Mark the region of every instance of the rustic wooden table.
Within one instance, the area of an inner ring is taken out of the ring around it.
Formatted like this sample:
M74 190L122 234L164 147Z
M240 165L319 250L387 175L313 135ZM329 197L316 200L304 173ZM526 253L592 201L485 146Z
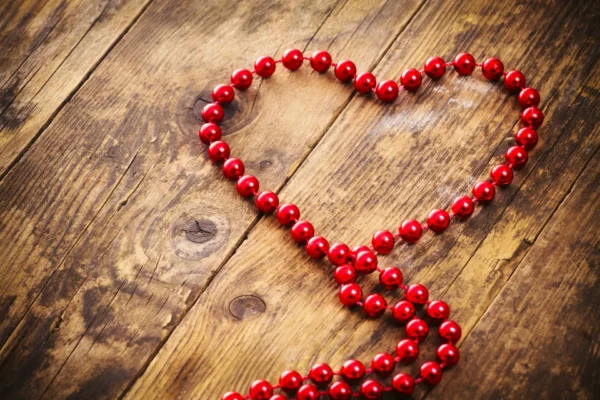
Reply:
M227 390L243 391L255 377L275 381L282 370L293 367L303 371L319 360L337 366L350 356L368 360L379 350L392 350L403 332L390 320L369 320L341 308L327 263L308 260L274 219L258 216L250 203L241 199L207 158L195 134L201 122L198 114L216 83L226 82L232 69L250 66L259 55L280 56L285 48L328 49L336 59L352 58L360 70L390 78L436 54L448 58L467 49L478 59L498 55L508 68L520 68L541 93L546 119L529 163L489 206L480 207L470 221L455 224L443 235L426 234L419 245L399 248L383 261L401 266L408 281L426 283L433 297L447 300L464 333L460 345L462 360L433 391L419 387L416 398L600 398L600 292L599 288L600 148L600 7L598 1L540 2L506 1L262 1L240 2L172 0L6 1L0 7L0 399L36 398L218 399ZM498 163L519 125L517 101L498 84L490 84L478 73L464 79L452 73L387 106L354 92L350 86L305 68L295 73L281 71L238 96L223 125L227 141L265 187L296 203L326 238L355 244L368 242L373 232L449 204ZM432 357L436 340L425 341L422 360Z

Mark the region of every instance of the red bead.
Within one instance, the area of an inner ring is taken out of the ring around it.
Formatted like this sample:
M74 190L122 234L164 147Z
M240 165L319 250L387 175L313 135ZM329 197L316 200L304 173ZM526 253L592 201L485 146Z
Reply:
M263 78L267 78L273 75L276 69L276 65L275 61L272 57L268 56L261 56L256 60L254 68L257 75Z
M280 224L286 226L290 226L296 222L300 217L300 211L296 205L292 204L282 204L277 210L276 217Z
M461 219L466 219L473 213L474 209L474 204L471 198L464 196L460 196L454 200L451 207L452 213Z
M459 362L460 358L460 354L458 349L452 344L448 343L441 345L437 350L436 354L439 361L445 366L450 367L455 365Z
M518 146L512 146L507 150L505 154L505 158L506 162L514 168L518 169L522 167L527 163L528 159L528 155L526 151L522 147Z
M356 271L352 265L343 265L336 268L334 272L334 279L338 285L354 282L356 275Z
M379 280L383 288L390 290L398 288L403 282L403 275L401 271L396 267L389 267L380 272Z
M355 65L352 61L344 60L337 63L334 69L334 73L337 79L343 82L350 81L356 74L357 69Z
M447 340L452 343L456 343L461 338L462 332L461 327L454 321L450 320L442 323L438 330L440 337Z
M289 70L294 71L298 69L302 66L304 59L303 53L297 49L287 49L283 54L282 59L282 63L285 68Z
M294 391L298 389L302 385L303 379L300 373L296 371L291 370L289 371L284 371L281 375L279 379L279 385L283 390L288 391Z
M363 378L366 373L366 369L363 363L358 360L347 360L343 365L340 371L341 376L348 380L359 380Z
M222 167L222 171L224 175L227 179L234 180L238 179L240 177L244 175L245 169L244 165L242 161L236 158L230 158L225 161Z
M376 318L381 316L385 311L387 307L387 303L383 296L379 294L375 293L370 295L366 297L363 308L368 316L372 318Z
M314 228L310 222L306 221L298 221L291 227L291 234L294 241L298 243L303 243L314 236Z
M255 204L259 211L265 213L270 213L276 210L279 205L279 201L278 196L274 192L270 191L266 191L261 193L257 196L255 200Z
M450 222L450 218L448 212L441 209L437 209L430 212L427 219L427 224L429 228L434 232L438 233L442 232L448 228Z
M377 268L378 263L377 258L374 253L369 250L364 250L357 254L355 258L354 265L357 271L364 274L368 274L374 272Z
M336 266L342 265L348 263L351 259L351 251L349 247L345 244L341 243L336 243L331 246L327 255L330 263Z
M374 250L381 254L389 254L393 250L394 246L395 239L393 234L386 230L382 230L377 232L373 235L371 243Z
M528 151L532 149L537 145L538 141L538 134L533 128L529 127L524 127L519 130L515 136L515 139L518 144Z
M225 393L221 400L244 400L244 398L241 394L234 392L228 392L226 393Z
M309 257L314 259L318 259L322 258L326 256L329 250L329 243L324 237L320 236L315 236L307 240L305 247L305 249Z
M352 390L350 386L346 382L340 381L336 381L329 387L328 394L332 400L350 400L352 397Z
M497 80L503 75L504 71L504 65L499 59L495 58L489 58L483 62L482 67L482 72L485 78L489 80Z
M435 300L430 302L427 306L427 315L433 319L440 320L444 320L448 318L450 314L450 309L447 303L441 300Z
M201 112L201 116L206 122L217 123L221 122L224 116L224 111L220 104L216 103L210 103L205 105Z
M513 179L513 172L509 165L501 164L496 166L492 169L490 173L490 177L495 184L499 186L505 186L511 183Z
M415 308L411 302L403 300L396 303L393 307L392 313L395 320L401 323L403 323L411 319L415 312Z
M254 176L250 175L245 175L238 180L236 184L236 189L239 195L243 197L249 197L254 195L258 192L259 188L259 183L258 179Z
M476 62L474 58L471 54L467 53L461 53L456 56L454 60L453 65L456 71L461 75L470 75L474 70L476 66Z
M376 400L381 399L384 393L384 388L382 384L377 381L370 379L363 382L360 388L360 392L363 398L367 400Z
M381 101L386 102L393 102L398 96L399 89L398 85L395 81L391 80L386 80L381 82L377 85L376 92L377 96Z
M482 181L475 184L472 190L472 193L475 199L479 202L485 202L490 201L494 198L495 194L495 188L490 182L486 181Z
M513 70L514 71L509 71L506 75L504 79L504 86L511 92L516 92L521 90L526 84L526 79L524 75L519 71Z
M324 50L321 50L314 52L310 59L310 63L312 68L317 72L322 73L328 70L332 63L332 59L330 54Z
M231 76L231 82L234 87L241 90L245 90L251 86L253 79L252 72L247 69L236 69Z
M426 338L429 332L428 325L421 319L416 318L411 320L406 324L405 331L407 337L417 342L419 342Z
M213 101L219 103L231 103L233 100L235 95L234 90L230 85L220 84L213 89L212 96Z
M442 369L438 363L434 362L426 362L421 366L420 371L420 375L422 379L426 382L431 385L436 385L441 381L442 377Z
M397 344L396 351L396 356L398 357L399 361L405 363L409 363L415 360L419 356L419 351L418 344L414 341L410 339L403 339Z
M414 379L411 375L404 373L398 373L392 380L392 388L399 393L409 395L413 393L415 385Z
M273 394L273 389L272 385L268 382L263 380L256 380L251 386L249 391L250 399L255 400L268 400Z
M542 111L536 107L532 106L524 110L521 115L521 121L524 126L529 127L537 128L542 125L544 119L544 115Z
M299 389L296 394L296 400L318 400L320 397L320 393L318 389L314 385L310 384L306 384L299 388Z
M366 94L372 92L376 86L376 78L372 73L368 72L364 72L357 75L354 80L354 86L357 91L362 94Z
M532 88L524 88L519 92L518 99L519 105L524 109L531 107L537 107L540 102L540 94L536 89Z
M421 72L414 68L410 68L403 72L400 79L401 84L406 90L411 91L415 91L421 86L422 82L422 77Z
M428 296L429 296L427 288L421 284L413 284L408 287L405 295L406 299L411 302L415 304L425 304L428 300Z
M216 141L221 139L222 134L221 130L219 126L213 123L206 123L202 125L199 131L199 137L202 142L206 144L210 144L211 142Z
M273 395L269 400L286 400L288 399L285 395L279 394L275 394L277 395Z
M358 245L353 248L352 251L353 260L355 261L358 254L364 251L372 252L370 251L372 250L368 247L363 245Z
M343 305L348 307L356 305L362 298L362 290L358 284L352 283L341 286L339 293L339 298Z
M426 74L432 79L438 79L442 77L445 73L446 69L446 62L442 58L435 56L437 57L432 57L428 59L425 63L424 68Z
M313 366L310 370L308 376L314 383L319 384L327 384L331 382L333 378L334 373L330 366L324 363L320 363Z
M215 141L210 144L207 150L208 156L211 161L216 162L221 162L225 160L229 157L230 153L230 149L226 142L220 141Z
M403 240L408 243L413 243L417 242L420 238L422 234L422 227L419 221L413 220L405 220L401 225L399 229L399 234L402 239Z
M395 366L395 362L394 358L391 354L387 353L381 353L376 355L373 359L371 363L371 367L376 371L382 373L387 373L393 370Z

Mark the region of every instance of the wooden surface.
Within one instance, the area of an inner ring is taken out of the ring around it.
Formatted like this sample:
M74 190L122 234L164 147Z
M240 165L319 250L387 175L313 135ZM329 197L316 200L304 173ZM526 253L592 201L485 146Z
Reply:
M319 360L337 366L350 356L368 360L378 351L391 351L402 333L389 319L374 321L340 307L327 263L311 261L272 218L261 218L206 159L205 146L197 141L198 114L215 84L226 81L232 69L250 65L260 54L279 56L287 48L328 49L335 59L352 58L360 70L373 70L377 76L390 78L436 54L448 58L466 49L478 59L498 55L508 68L519 68L542 95L546 121L540 131L540 143L510 187L499 190L494 203L479 209L470 221L455 224L443 235L426 234L419 245L398 247L383 263L400 265L409 281L426 283L433 297L447 300L463 329L462 360L433 391L419 388L414 398L600 398L600 296L598 292L600 187L600 95L600 7L595 2L323 1L257 1L229 4L219 1L130 0L126 1L7 1L0 5L0 314L0 398L98 398L217 399L227 390L244 391L256 377L274 381L284 368L304 370ZM479 76L460 78L453 72L388 106L352 92L351 88L304 68L297 72L280 71L267 81L258 81L226 111L225 138L265 189L277 190L283 200L295 202L324 237L353 244L366 243L376 229L394 229L402 219L421 216L467 190L499 161L519 124L517 99ZM421 360L432 357L436 340L428 340Z

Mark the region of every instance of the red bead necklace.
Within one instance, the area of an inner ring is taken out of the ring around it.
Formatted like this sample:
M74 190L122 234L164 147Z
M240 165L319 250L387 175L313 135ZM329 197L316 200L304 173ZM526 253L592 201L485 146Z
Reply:
M467 53L458 54L452 63L437 57L428 58L422 71L412 68L403 72L398 82L388 79L377 84L374 74L368 72L358 73L355 64L347 59L334 64L329 52L321 50L306 58L299 49L289 49L277 61L268 56L258 57L253 70L237 69L231 76L231 85L218 85L212 92L213 103L206 105L201 114L206 122L199 131L200 140L208 146L208 156L214 163L222 163L222 171L226 178L236 181L236 189L240 196L247 198L252 197L258 210L264 214L274 213L281 224L290 228L293 241L304 245L307 255L314 259L327 258L334 267L334 279L340 287L339 298L345 307L362 307L368 317L377 318L389 309L394 319L405 326L405 338L397 344L394 355L387 353L376 354L368 367L358 359L347 360L337 372L325 363L315 364L305 376L291 370L282 373L277 384L258 379L251 385L247 396L232 391L225 394L221 400L281 400L291 398L299 400L314 400L326 397L335 400L344 400L360 396L368 400L381 399L385 391L411 395L416 384L423 382L433 386L439 383L444 370L455 365L461 356L455 345L461 337L461 328L455 321L449 320L450 308L443 300L429 301L428 289L420 284L404 285L402 272L396 267L379 268L377 255L389 254L397 242L416 243L427 228L436 233L444 232L454 218L465 220L473 213L475 204L489 202L495 197L495 187L509 185L513 179L513 170L523 167L528 159L527 151L534 148L539 138L535 129L542 124L545 115L537 108L541 99L537 90L526 87L525 75L516 70L504 72L503 62L491 57L478 65L473 56ZM321 236L316 236L312 223L300 219L300 211L295 204L279 204L278 195L270 191L259 192L259 181L254 175L244 175L245 167L241 160L230 157L230 148L221 138L220 124L224 115L222 105L234 101L234 89L245 90L252 84L254 74L262 78L269 78L275 72L278 62L291 71L298 70L307 59L313 70L323 73L333 66L336 79L344 82L353 81L355 89L362 94L374 93L383 102L392 102L397 98L400 88L414 92L421 86L423 74L432 79L440 79L450 65L461 75L470 75L479 66L485 78L494 81L503 77L505 87L509 92L518 93L518 101L523 110L520 117L524 127L515 134L516 144L505 152L505 161L491 169L490 178L474 185L471 196L460 196L451 203L450 212L443 209L432 210L423 224L415 219L403 221L396 234L386 230L377 231L372 237L371 246L357 246L351 249L345 244L337 243L330 246L328 240ZM413 362L419 354L419 344L429 333L428 323L414 314L417 307L424 307L427 320L439 324L438 333L443 342L436 351L437 360L422 363L418 378L402 372L393 376L389 385L379 381L382 376L391 374L397 364ZM356 282L357 275L371 274L377 270L379 274L379 282L385 290L402 289L406 298L390 306L381 294L376 293L363 297L362 289ZM363 379L376 372L378 377ZM334 375L341 376L340 380L333 382ZM357 390L350 387L360 384Z

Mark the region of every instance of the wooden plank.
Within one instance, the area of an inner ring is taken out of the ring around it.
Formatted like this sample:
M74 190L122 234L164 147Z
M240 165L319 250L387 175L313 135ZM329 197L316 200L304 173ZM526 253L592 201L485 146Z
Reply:
M418 1L365 3L361 1L285 2L241 3L225 7L221 1L200 2L156 0L146 12L0 184L0 259L4 260L0 276L2 320L0 326L0 397L117 397L147 363L224 262L238 246L257 217L244 202L231 199L235 189L225 183L219 171L206 163L195 133L200 125L198 113L215 84L226 80L229 72L264 54L280 55L285 48L295 46L311 51L324 47L353 58L361 68L371 69L378 61L420 6ZM260 174L263 186L276 189L293 173L352 96L352 89L305 69L297 74L282 72L239 96L223 127L236 154L245 159L248 171Z
M10 167L35 139L61 107L72 95L143 11L145 7L151 0L131 0L62 1L56 0L32 1L4 1L0 13L0 177L4 176Z
M577 114L577 93L598 57L597 6L585 2L540 4L470 2L459 6L446 2L429 2L396 41L376 71L378 76L390 77L436 53L446 57L468 48L477 57L500 55L508 68L519 67L542 93L547 117L539 149L533 152L529 166L518 174L513 186L499 191L497 199L467 223L457 225L440 237L428 234L418 246L404 247L394 252L384 265L395 263L403 267L408 281L428 284L434 299L447 291L458 322L465 324L465 335L483 311L477 301L491 302L511 273L498 274L495 263L469 263L487 240L511 244L527 237L535 238L600 144L598 132L591 130L593 120L579 128L570 123L590 114ZM280 194L282 199L296 203L321 234L333 240L352 244L365 243L375 229L392 229L404 218L423 216L433 208L448 205L454 196L466 192L475 181L487 176L490 166L499 162L517 127L518 107L514 98L483 79L448 76L438 83L429 83L416 95L403 94L399 101L387 107L362 97L354 98ZM282 370L293 367L304 373L314 362L329 361L335 369L348 357L369 360L378 351L391 351L402 334L392 321L366 321L360 312L348 313L339 304L327 264L308 261L302 249L293 245L286 231L270 218L261 220L192 308L128 394L127 398L216 398L229 389L245 392L253 379L264 378L275 381ZM472 291L450 293L449 289L466 266L480 272L469 282L483 297L471 297ZM436 340L429 340L423 349L424 360L432 357ZM504 257L507 250L502 248L497 251ZM417 363L406 369L415 372ZM505 229L516 224L520 230ZM497 280L488 285L491 275ZM421 388L416 397L425 395Z

